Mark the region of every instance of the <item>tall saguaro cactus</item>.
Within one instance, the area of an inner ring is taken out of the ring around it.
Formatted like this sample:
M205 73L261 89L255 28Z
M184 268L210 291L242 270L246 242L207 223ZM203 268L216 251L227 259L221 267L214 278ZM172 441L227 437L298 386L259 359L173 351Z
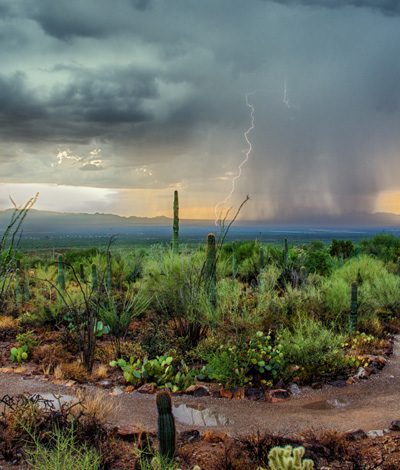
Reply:
M358 284L354 281L351 286L351 298L350 319L350 332L353 333L357 330L358 316Z
M168 459L172 459L175 453L176 437L176 433L174 417L172 413L172 407L171 398L168 392L162 391L157 394L156 401L158 413L158 435L160 446L160 455Z
M60 290L65 291L65 280L64 265L62 255L59 255L58 260L58 270L57 283Z
M215 307L216 305L216 243L215 234L209 232L207 239L207 251L205 267L205 277L206 287L211 304Z
M179 204L178 191L176 190L174 191L173 212L173 237L172 244L173 250L176 254L179 250Z
M91 267L92 288L92 289L94 292L98 291L98 283L97 268L95 264L92 264Z

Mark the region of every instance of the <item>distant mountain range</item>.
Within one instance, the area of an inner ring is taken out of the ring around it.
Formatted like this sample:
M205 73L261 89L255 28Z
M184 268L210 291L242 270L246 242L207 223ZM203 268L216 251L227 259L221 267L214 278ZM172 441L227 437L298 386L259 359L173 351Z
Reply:
M38 210L32 209L24 222L23 229L25 234L33 233L38 234L89 234L130 233L141 227L166 227L171 226L173 220L165 216L153 217L122 217L117 215L97 213L93 214L81 213L64 213ZM400 227L400 215L385 213L354 213L345 215L305 216L287 219L274 218L273 220L255 221L237 221L235 226L259 226L266 230L278 227L295 227L334 228L347 227L396 228ZM181 225L188 227L214 227L214 221L206 220L181 219ZM0 211L0 232L6 227L12 214L12 209Z

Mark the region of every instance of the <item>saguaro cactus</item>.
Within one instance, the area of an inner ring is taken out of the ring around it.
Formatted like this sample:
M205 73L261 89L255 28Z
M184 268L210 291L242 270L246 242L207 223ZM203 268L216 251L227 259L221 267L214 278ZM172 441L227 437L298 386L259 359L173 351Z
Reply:
M157 394L156 400L158 412L158 435L160 446L160 454L167 459L171 459L175 456L176 433L174 417L172 413L172 406L170 394L166 391L162 391Z
M91 267L92 286L92 288L93 291L98 291L98 281L97 272L97 268L95 264L92 264Z
M215 307L216 305L216 241L214 233L209 233L207 239L207 251L205 269L205 279L206 287L211 304Z
M176 190L174 191L173 212L173 237L172 244L173 250L176 254L179 250L179 206L178 191Z
M357 330L358 314L358 284L354 281L351 286L351 298L350 319L350 332L353 333Z
M65 280L64 265L62 255L59 255L58 260L58 270L57 283L59 287L60 290L64 291L65 289Z

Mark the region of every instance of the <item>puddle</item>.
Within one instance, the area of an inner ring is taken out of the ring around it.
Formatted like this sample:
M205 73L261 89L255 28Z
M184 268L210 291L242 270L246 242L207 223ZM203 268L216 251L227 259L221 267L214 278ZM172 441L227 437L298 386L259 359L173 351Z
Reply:
M75 396L69 395L58 394L46 393L42 393L40 394L39 394L43 399L52 403L56 411L60 410L62 405L73 402L76 398Z
M346 399L342 398L336 398L334 399L324 400L311 403L303 406L303 408L309 409L320 410L324 410L341 409L346 408L350 406L350 401Z
M217 426L225 426L233 423L225 416L202 405L193 405L181 404L173 406L173 413L177 421L182 424L189 425L210 427Z

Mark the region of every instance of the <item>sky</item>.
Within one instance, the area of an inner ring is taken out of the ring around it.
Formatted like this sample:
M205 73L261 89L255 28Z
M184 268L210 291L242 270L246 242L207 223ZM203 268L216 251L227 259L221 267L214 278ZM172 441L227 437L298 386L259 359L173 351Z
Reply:
M251 199L242 211L243 219L266 219L359 212L389 211L400 214L400 2L396 0L143 0L0 0L0 208L10 207L9 194L20 204L39 190L37 209L64 211L103 212L142 216L171 215L173 190L179 189L182 218L213 218L216 207L238 206L248 193ZM237 180L238 170L249 148L243 133L251 127L251 108L246 103L246 93L254 111L254 128L247 134L252 148ZM235 191L225 204L219 205L231 192L234 178Z

